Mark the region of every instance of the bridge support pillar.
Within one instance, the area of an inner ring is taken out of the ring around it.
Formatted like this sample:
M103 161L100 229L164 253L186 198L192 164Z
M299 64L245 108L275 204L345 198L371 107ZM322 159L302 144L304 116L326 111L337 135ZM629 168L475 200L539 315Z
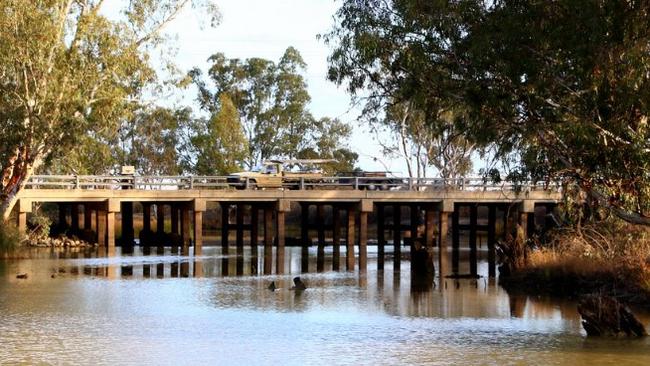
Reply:
M440 288L442 289L445 276L448 274L448 263L447 250L449 242L448 230L449 226L449 216L454 214L452 212L444 211L444 210L449 208L443 207L440 212L439 219L439 257L438 266L440 282Z
M67 223L67 212L69 205L66 203L59 203L58 206L58 224L59 228L64 228L68 226Z
M496 204L489 204L488 223L488 232L487 236L488 254L488 271L489 277L496 277L496 247L495 249L496 241Z
M230 217L229 213L230 205L228 202L220 202L221 212L221 237L222 255L228 255L228 246L230 226Z
M354 206L349 206L347 212L347 226L346 257L346 270L350 271L354 270L355 266L355 247L354 249L355 241L355 231L356 211Z
M272 273L272 252L273 230L273 211L272 207L264 207L264 274L268 275Z
M308 252L309 245L311 244L311 239L309 233L310 226L309 221L309 215L310 203L302 203L301 206L301 273L308 273L309 269Z
M109 253L113 251L115 247L115 214L120 211L120 202L116 200L110 199L107 202L106 230L107 232L107 246Z
M333 270L336 271L340 270L340 251L341 229L341 222L340 213L341 207L335 204L333 206L333 249Z
M469 242L470 254L469 258L470 272L471 275L477 275L477 266L478 262L477 253L477 229L478 205L473 203L470 207L470 225Z
M179 211L179 207L177 203L171 203L170 206L171 211L170 212L171 225L170 229L172 234L170 238L171 250L171 254L177 254L179 249L178 243L180 243L179 239L180 235L179 224L179 218L180 216Z
M367 271L367 255L368 233L368 214L373 211L374 205L373 201L369 200L362 200L360 204L359 211L359 269L362 273Z
M92 230L92 205L88 203L84 203L84 230Z
M236 275L243 275L243 267L244 245L244 220L246 205L242 203L238 203L235 207L236 207L236 268Z
M173 203L172 205L171 203L171 233L174 234L179 234L179 208L177 204Z
M394 272L400 270L401 264L401 209L401 205L396 203L393 207L393 235L394 257Z
M436 229L434 222L435 220L435 209L431 205L427 205L425 209L425 241L424 239L426 250L432 252L434 245L434 236Z
M317 223L316 221L317 229L318 244L317 249L317 272L324 272L324 257L325 235L325 226L324 222L325 220L325 216L324 212L325 208L324 204L320 203L317 206Z
M97 242L98 246L102 247L106 247L106 238L107 234L106 229L107 212L101 203L96 212L96 218L97 238Z
M202 237L203 221L203 214L206 210L207 206L205 200L201 200L195 199L194 204L194 255L201 255L202 253L203 235Z
M191 218L190 207L186 202L181 208L181 226L182 248L182 252L184 255L189 253L189 245L191 240L190 236L191 232L190 226Z
M27 213L32 212L32 202L23 199L19 199L18 208L17 225L20 235L25 235L27 230L26 231L27 223Z
M142 204L143 210L143 226L142 231L145 232L150 232L151 230L151 204L147 202L143 202ZM146 243L147 245L150 243Z
M251 260L251 274L256 275L258 272L258 248L259 226L259 206L253 204L251 208L251 234L250 238Z
M385 246L386 242L385 237L385 205L381 204L377 204L377 241L378 249L377 270L383 270L384 268Z
M460 240L459 215L459 211L460 207L456 207L454 204L454 209L452 213L452 262L451 269L452 273L457 274L459 271L459 258Z
M79 231L79 204L77 203L72 203L71 206L71 230L73 234L77 235Z
M122 226L121 244L124 246L132 246L134 243L134 236L133 213L133 202L121 202L121 228Z
M156 205L156 220L157 225L156 232L158 240L163 240L164 229L165 227L165 223L164 204L157 202ZM157 244L160 246L164 243L160 242Z
M276 234L277 238L276 259L276 274L284 274L285 243L285 213L290 210L290 202L285 200L279 200L277 208L277 219Z

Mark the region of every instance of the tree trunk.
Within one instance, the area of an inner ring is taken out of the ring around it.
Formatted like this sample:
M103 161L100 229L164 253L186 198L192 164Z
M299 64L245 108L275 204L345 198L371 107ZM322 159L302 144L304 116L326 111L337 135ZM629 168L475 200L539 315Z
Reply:
M9 218L12 211L15 205L18 201L18 195L25 185L31 176L35 168L39 165L40 159L36 159L37 162L32 165L26 163L22 164L18 164L12 169L11 178L7 180L6 185L3 185L0 195L0 213L3 222L6 222Z

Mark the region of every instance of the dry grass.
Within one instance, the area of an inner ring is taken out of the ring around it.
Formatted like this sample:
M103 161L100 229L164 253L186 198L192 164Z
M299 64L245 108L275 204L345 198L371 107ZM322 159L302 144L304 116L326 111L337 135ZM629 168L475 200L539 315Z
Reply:
M528 251L524 265L514 272L512 278L505 281L519 288L527 287L553 293L574 294L597 292L604 292L644 301L650 298L650 229L619 222L601 222L579 228L559 229L553 233L550 242Z

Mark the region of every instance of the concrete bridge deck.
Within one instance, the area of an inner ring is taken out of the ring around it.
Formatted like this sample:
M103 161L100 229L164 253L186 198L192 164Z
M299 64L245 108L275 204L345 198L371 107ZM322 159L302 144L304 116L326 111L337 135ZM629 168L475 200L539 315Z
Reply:
M72 231L92 230L99 246L115 247L115 215L121 215L122 243L133 243L135 236L133 224L133 203L140 202L143 208L143 229L140 234L141 244L153 231L150 225L152 205L156 207L158 241L164 236L165 207L171 207L171 235L179 236L184 248L194 244L194 254L200 254L202 246L203 216L209 202L218 202L222 212L221 238L223 247L228 247L229 231L236 231L236 246L244 245L244 231L249 231L249 245L257 247L258 235L263 231L265 249L276 245L278 264L283 260L285 236L285 214L295 202L301 206L302 216L301 226L303 243L310 242L310 230L317 230L319 246L325 242L325 230L331 232L335 243L344 238L346 245L348 270L355 267L354 247L359 247L359 266L365 269L368 222L368 214L374 214L381 255L386 242L385 233L389 231L398 254L403 237L418 238L418 227L425 226L421 244L430 249L437 242L441 249L446 248L451 220L451 242L454 249L458 248L458 231L469 230L470 251L476 256L476 232L487 231L489 249L493 259L497 220L503 220L503 235L521 233L516 227L533 227L536 206L548 210L561 199L560 189L548 189L536 184L516 185L508 183L488 184L481 178L455 180L391 178L391 184L382 191L375 188L381 186L353 178L330 177L318 183L300 184L299 189L258 189L247 181L244 187L231 187L224 177L160 177L34 176L19 194L18 223L20 229L25 230L27 219L34 203L51 202L59 204L59 221L66 224L69 216ZM477 225L478 207L488 207L488 225ZM469 225L459 224L459 211L464 207L469 209ZM317 206L317 216L310 219L310 206ZM327 213L333 217L325 217L325 206L331 207ZM333 227L324 227L326 219ZM400 216L408 209L408 217ZM497 209L504 217L497 218ZM340 236L345 228L345 238Z

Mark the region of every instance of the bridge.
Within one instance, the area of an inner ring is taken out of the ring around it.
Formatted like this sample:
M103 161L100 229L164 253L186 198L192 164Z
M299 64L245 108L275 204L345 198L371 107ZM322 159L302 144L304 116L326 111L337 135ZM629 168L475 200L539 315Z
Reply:
M310 235L315 231L320 253L325 244L326 233L330 234L334 254L334 266L338 266L340 241L344 242L346 270L353 270L356 264L355 253L356 246L359 269L366 269L368 239L376 240L379 258L378 265L383 266L384 248L388 243L387 232L392 240L394 258L399 259L402 244L408 241L412 248L420 245L431 252L435 246L442 254L450 244L454 253L458 251L461 232L467 234L470 257L470 273L476 274L476 239L479 232L486 233L491 276L494 272L495 243L499 237L529 235L537 227L544 225L544 217L561 198L561 191L557 185L503 182L493 183L481 178L444 179L432 178L394 178L324 177L316 181L293 183L277 189L262 189L253 182L229 183L227 177L205 176L118 176L39 175L31 177L19 195L17 222L20 230L25 231L27 218L35 203L57 203L59 208L59 225L68 225L72 232L92 232L92 239L100 246L112 249L116 246L116 215L121 223L120 245L133 245L135 237L134 218L134 203L141 205L143 222L139 237L141 246L156 241L181 248L187 255L192 245L196 256L202 254L204 214L210 204L217 203L220 208L221 246L228 248L230 235L234 230L237 249L244 246L245 237L251 247L257 248L261 231L265 254L276 248L276 272L281 273L283 267L287 213L300 211L300 237L298 243L306 248L313 239ZM373 220L376 238L368 238L369 215ZM156 231L151 227L152 207L155 207ZM264 273L272 273L272 263L264 263ZM441 271L446 264L440 254L439 264ZM165 232L165 220L171 223L170 232ZM457 272L457 253L451 267ZM393 263L399 269L399 260Z

